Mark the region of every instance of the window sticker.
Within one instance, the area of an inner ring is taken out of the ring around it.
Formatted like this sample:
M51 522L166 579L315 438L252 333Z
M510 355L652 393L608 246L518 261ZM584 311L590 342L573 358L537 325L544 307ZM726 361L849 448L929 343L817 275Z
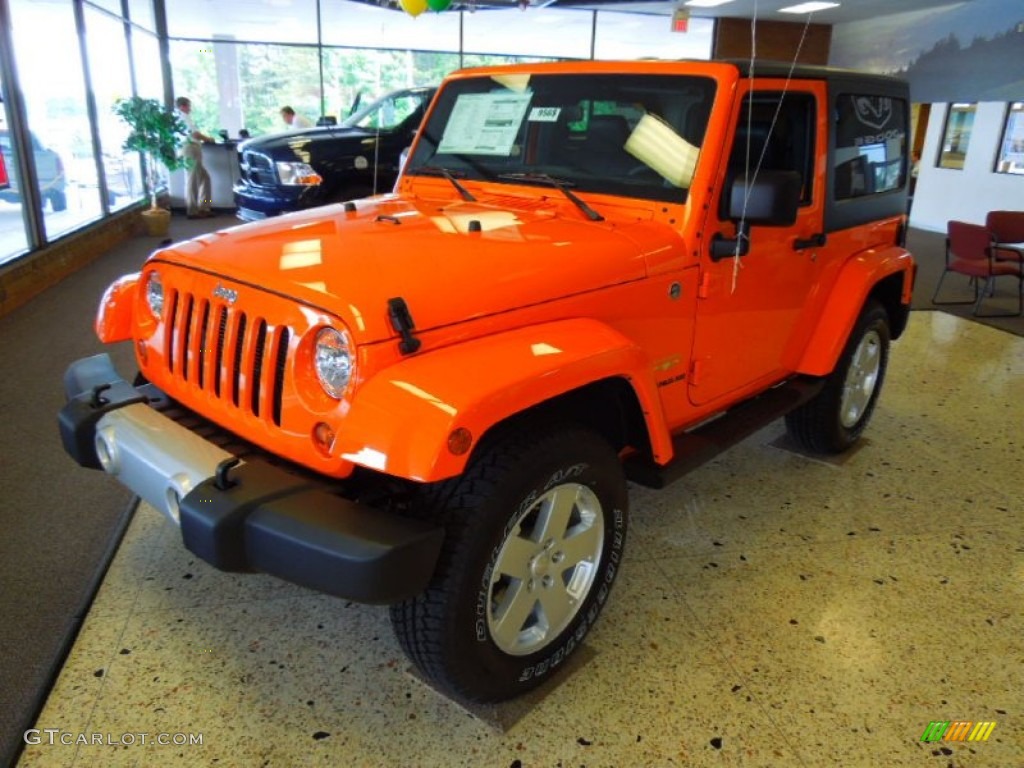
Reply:
M671 126L656 116L649 114L645 114L631 133L625 144L625 151L660 174L666 181L676 187L689 188L695 170L700 148L687 141L676 133Z
M533 94L501 92L481 94L460 94L448 120L437 152L448 154L469 154L499 156L511 156L514 144Z
M531 122L557 122L561 111L561 107L540 107L538 106L531 109L528 119Z

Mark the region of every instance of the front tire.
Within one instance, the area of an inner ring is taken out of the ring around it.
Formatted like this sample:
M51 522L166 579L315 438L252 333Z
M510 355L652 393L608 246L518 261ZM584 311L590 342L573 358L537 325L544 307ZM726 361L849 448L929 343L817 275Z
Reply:
M571 427L541 435L521 433L493 443L476 455L464 474L436 488L436 514L446 527L446 539L433 581L422 595L391 607L392 624L402 648L424 676L449 695L474 702L495 702L521 695L545 681L577 648L598 617L614 581L623 552L628 514L626 483L618 456L604 440L588 431Z
M890 334L888 313L876 301L870 301L865 306L849 337L835 370L829 375L822 391L811 400L785 416L788 433L805 449L813 453L836 454L845 451L857 441L869 422L882 387L889 357Z

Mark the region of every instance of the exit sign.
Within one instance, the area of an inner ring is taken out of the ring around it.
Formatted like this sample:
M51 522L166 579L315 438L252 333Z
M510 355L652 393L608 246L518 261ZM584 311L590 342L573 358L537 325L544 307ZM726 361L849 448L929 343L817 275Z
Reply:
M686 33L688 30L688 26L690 15L688 10L676 8L673 13L671 27L671 31L674 32Z

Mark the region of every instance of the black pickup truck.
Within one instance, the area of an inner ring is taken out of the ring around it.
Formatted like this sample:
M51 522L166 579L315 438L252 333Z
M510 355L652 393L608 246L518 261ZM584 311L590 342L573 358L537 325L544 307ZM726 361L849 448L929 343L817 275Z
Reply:
M249 221L343 200L362 197L391 190L398 175L401 152L410 145L436 89L431 87L415 87L392 92L357 111L338 124L254 138L238 145L240 178L233 189L239 218Z

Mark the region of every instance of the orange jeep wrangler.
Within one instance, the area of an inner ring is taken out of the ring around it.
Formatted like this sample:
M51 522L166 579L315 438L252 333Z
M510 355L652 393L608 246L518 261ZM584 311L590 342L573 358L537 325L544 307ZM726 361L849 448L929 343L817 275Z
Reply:
M578 648L606 602L624 554L628 516L627 481L660 488L780 416L799 443L816 452L842 452L862 435L880 394L891 342L906 326L915 269L904 243L908 122L907 86L898 80L837 70L759 63L638 61L534 64L461 71L445 80L411 149L394 193L320 208L210 234L155 251L140 271L114 282L102 299L95 327L102 343L131 342L140 371L132 383L118 376L106 354L71 364L60 423L65 448L83 467L102 468L179 525L185 547L220 570L259 570L348 600L388 604L399 643L422 673L452 696L484 702L511 698L542 682Z

